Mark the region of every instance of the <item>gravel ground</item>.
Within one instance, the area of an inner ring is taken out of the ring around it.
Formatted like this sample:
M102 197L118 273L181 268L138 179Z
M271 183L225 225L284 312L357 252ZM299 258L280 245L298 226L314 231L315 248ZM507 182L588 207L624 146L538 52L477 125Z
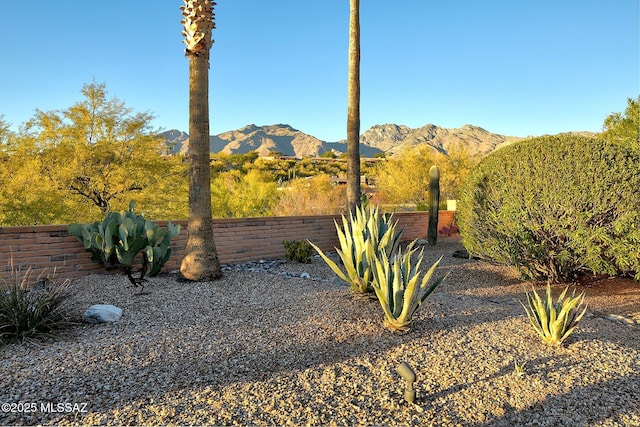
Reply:
M310 265L282 262L269 272L226 271L223 280L204 283L179 283L170 275L150 279L144 295L136 295L122 275L93 275L77 281L72 311L77 318L90 304L115 304L124 310L120 322L97 325L81 324L37 344L11 344L0 349L1 402L0 424L161 425L173 424L214 425L333 425L593 426L640 425L640 328L623 325L590 313L562 348L544 346L529 325L521 305L526 287L510 269L483 262L453 258L451 254L462 246L452 237L425 251L424 269L443 254L440 272L452 271L447 280L417 313L410 333L395 335L382 327L382 312L377 300L355 299L317 256ZM415 405L403 401L403 382L394 369L405 360L417 373ZM285 277L272 272L308 273L312 278ZM514 372L514 362L526 364L522 377Z

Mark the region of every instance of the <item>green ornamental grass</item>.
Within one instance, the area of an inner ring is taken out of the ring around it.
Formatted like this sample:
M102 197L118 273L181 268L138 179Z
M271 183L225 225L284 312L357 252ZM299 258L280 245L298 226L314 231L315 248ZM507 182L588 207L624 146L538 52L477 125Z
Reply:
M30 269L23 273L19 269L15 269L12 261L10 265L11 270L10 279L0 282L0 343L6 343L14 341L26 341L44 336L52 336L54 331L73 324L67 314L67 303L71 293L71 283L68 279L61 282L54 279L40 278L36 281L36 286L31 280L32 273Z

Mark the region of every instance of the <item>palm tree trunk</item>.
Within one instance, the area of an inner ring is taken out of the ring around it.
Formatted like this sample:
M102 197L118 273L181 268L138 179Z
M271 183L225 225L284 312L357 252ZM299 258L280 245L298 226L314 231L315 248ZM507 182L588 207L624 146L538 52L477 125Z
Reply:
M359 12L359 0L350 0L349 43L348 70L348 101L347 124L347 201L349 210L353 212L360 202L360 156L359 152L360 114L360 35Z
M181 263L180 272L185 279L196 281L212 280L221 277L222 273L213 236L213 226L211 204L209 124L209 101L208 92L209 54L213 14L213 6L209 6L211 16L202 17L205 44L190 46L188 42L187 55L189 59L189 155L190 159L189 182L189 215L187 231L186 254ZM192 2L184 1L191 10L203 10L196 8L198 0Z

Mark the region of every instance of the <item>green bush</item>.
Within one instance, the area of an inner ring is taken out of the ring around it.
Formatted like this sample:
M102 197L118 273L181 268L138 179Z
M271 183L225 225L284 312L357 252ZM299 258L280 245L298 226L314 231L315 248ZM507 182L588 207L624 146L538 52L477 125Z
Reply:
M286 251L286 258L290 260L298 262L307 264L311 262L311 257L313 253L313 249L309 242L305 240L299 241L300 240L286 241L285 239L282 243Z
M48 278L38 278L35 283L31 280L31 269L23 273L18 269L14 269L12 262L9 280L3 280L0 286L0 343L29 340L42 336L50 336L56 330L72 324L67 314L67 303L71 293L69 280L61 281Z
M471 254L517 267L524 277L555 282L568 281L581 272L612 275L633 275L640 280L640 154L628 145L573 135L563 134L528 139L500 149L486 157L472 170L462 187L457 218L464 245Z

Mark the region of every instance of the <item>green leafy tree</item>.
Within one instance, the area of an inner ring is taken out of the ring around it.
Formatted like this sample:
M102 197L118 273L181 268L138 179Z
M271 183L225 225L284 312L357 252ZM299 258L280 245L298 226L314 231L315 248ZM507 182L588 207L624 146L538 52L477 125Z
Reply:
M270 173L276 182L280 182L288 181L295 178L297 176L296 167L296 161L289 159L278 159L270 160L259 158L253 163L252 167L257 170Z
M161 150L163 141L157 137L150 124L153 117L147 113L134 113L116 98L108 99L105 84L92 83L84 86L81 91L85 99L66 110L45 112L37 110L35 116L26 123L18 144L34 155L42 157L39 171L40 179L50 181L56 189L72 195L98 208L101 214L112 210L114 201L119 201L122 206L144 188L158 184L156 171L160 169L162 162Z
M214 217L241 217L268 216L273 214L273 209L278 199L277 185L270 174L254 169L245 174L238 170L233 170L220 173L212 180L211 192L212 196L212 211Z
M177 193L183 167L176 158L162 157L162 143L150 125L152 117L149 113L134 113L116 98L108 99L105 85L93 83L82 87L84 99L66 110L44 112L39 110L15 135L5 129L0 147L1 156L0 173L4 185L0 189L0 220L3 225L19 225L88 222L101 218L106 211L123 209L131 198L147 201L154 206L154 213L178 214L176 210L162 211L159 206ZM139 206L149 206L144 201Z
M630 97L627 101L627 107L624 113L613 113L606 118L603 126L604 130L602 135L607 139L613 142L620 142L629 144L639 150L640 145L640 96L634 100Z
M56 186L47 178L40 179L40 170L45 167L41 158L34 155L22 155L23 150L19 150L14 155L5 157L0 166L0 180L4 183L0 188L0 225L12 226L63 223L72 221L79 212L73 210L75 203L67 197L65 193L57 190Z
M66 198L58 192L52 182L47 179L39 179L40 171L43 167L39 149L33 141L28 146L22 143L10 129L8 124L0 116L0 183L0 226L44 224L60 222L60 217L64 218Z
M429 169L434 163L435 155L433 150L429 147L421 147L406 150L386 161L381 163L375 174L377 190L385 203L394 204L412 203L421 206L426 205L429 185Z
M157 169L153 172L155 176L155 182L153 186L147 186L136 195L136 204L140 213L146 217L156 220L184 220L188 219L189 175L188 164L181 155L163 157L161 163Z
M379 164L373 174L376 179L377 190L384 203L393 204L401 204L408 203L415 204L419 207L428 205L429 173L430 166L437 165L440 170L441 199L457 199L458 191L469 172L478 162L479 158L472 156L463 146L452 146L446 155L438 152L428 146L424 145L407 149L395 156Z
M13 133L9 130L10 126L8 122L6 122L3 115L0 115L0 153L1 151L3 146L8 143L9 136Z
M586 273L614 275L627 274L640 278L640 176L638 166L640 162L640 152L618 142L569 134L561 134L523 140L498 150L485 157L470 173L462 188L457 218L465 248L473 255L515 266L526 278L567 282L575 279L576 275Z
M459 195L459 190L468 174L480 161L480 156L471 155L467 149L460 145L455 144L449 147L447 154L435 153L434 163L439 167L440 173L441 199L457 199Z

